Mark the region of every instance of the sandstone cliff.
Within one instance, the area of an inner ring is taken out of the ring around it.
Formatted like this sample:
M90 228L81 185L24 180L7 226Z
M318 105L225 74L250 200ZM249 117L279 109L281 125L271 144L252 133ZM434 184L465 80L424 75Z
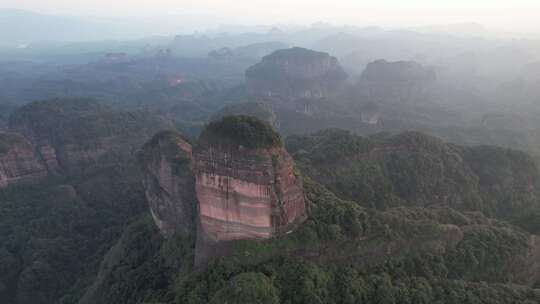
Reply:
M143 182L147 199L153 219L162 233L168 237L176 233L187 235L194 233L196 207L195 180L192 168L192 146L176 133L166 131L157 134L147 143L143 147L138 157L144 173L144 178Z
M307 98L321 98L333 94L343 86L347 76L336 58L326 53L318 52L306 49L296 47L277 51L263 58L261 62L249 68L246 72L246 83L249 93L260 96L271 97L279 97L288 99Z
M117 111L101 104L91 99L55 99L31 103L16 110L10 118L9 124L10 130L24 135L35 147L40 157L50 172L65 171L79 171L91 166L113 164L132 159L134 151L157 131L171 128L168 123L156 116L142 112L127 112Z
M35 181L39 180L47 176L47 172L46 168L39 158L31 144L22 136L14 133L0 133L0 188L19 183Z
M283 147L279 135L268 125L252 117L244 116L228 116L218 121L210 123L203 132L194 151L197 196L199 203L199 224L197 238L195 264L200 265L210 258L227 252L227 241L246 239L267 239L290 231L306 218L306 210L301 180L295 175L293 160Z
M225 241L239 239L252 239L269 238L277 234L288 232L298 220L305 216L305 207L302 186L300 180L294 175L292 157L282 148L249 150L251 149L214 147L210 146L205 148L198 149L195 153L196 165L196 186L199 203L199 210L202 232L209 236L216 241Z
M154 220L164 236L169 236L178 232L189 234L196 224L197 234L196 264L200 264L212 256L220 254L219 248L228 241L244 239L265 239L289 232L306 218L306 209L302 181L295 175L293 159L283 147L280 137L270 126L252 117L244 116L227 116L218 121L210 123L203 132L192 153L191 146L177 134L168 132L158 134L144 146L139 156L144 172L144 182L147 197ZM196 209L198 216L193 216Z

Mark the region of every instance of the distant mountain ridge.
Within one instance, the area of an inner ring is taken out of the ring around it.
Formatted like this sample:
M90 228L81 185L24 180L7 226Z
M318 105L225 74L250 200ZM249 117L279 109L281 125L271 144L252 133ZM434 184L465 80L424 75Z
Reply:
M113 18L68 16L47 14L17 9L0 9L0 46L17 47L24 47L25 44L46 41L90 41L116 39L120 40L135 39L158 35L171 35L190 32L203 28L207 28L216 24L209 22L227 22L213 16L187 15L176 15L152 17Z

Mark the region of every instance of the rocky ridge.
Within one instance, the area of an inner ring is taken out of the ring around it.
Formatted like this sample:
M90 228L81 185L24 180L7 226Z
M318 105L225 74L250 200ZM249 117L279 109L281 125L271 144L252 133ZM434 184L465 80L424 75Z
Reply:
M147 143L143 147L139 155L139 162L142 166L145 173L143 183L147 200L150 206L150 211L155 223L163 234L168 237L176 233L189 234L193 232L195 225L194 217L196 209L195 180L192 169L192 147L189 143L175 132L165 131L157 134Z
M361 76L358 85L364 96L373 101L399 102L424 100L430 86L436 79L436 72L431 68L425 67L413 61L404 61L390 62L383 60L380 60L369 63L366 67Z
M156 116L141 112L126 112L116 111L91 99L57 99L34 102L18 109L10 116L9 129L26 137L35 147L37 153L47 168L51 173L80 171L93 166L112 164L132 159L134 152L138 148L157 131L172 128L166 121Z
M335 93L343 86L347 76L337 59L326 53L319 52L297 47L287 49L279 50L263 58L261 62L249 68L246 72L246 83L249 94L267 97L279 97L293 100L299 98L321 98Z
M202 134L191 155L191 146L185 142L180 140L178 135L166 134L158 134L144 147L141 159L144 170L147 199L156 223L164 236L170 236L173 231L188 232L192 222L197 224L196 264L202 264L208 257L218 254L215 250L221 243L241 239L265 239L288 232L305 219L306 211L302 181L295 175L293 159L283 147L279 136L269 126L254 118L245 116L228 116L216 122L210 123ZM192 162L194 166L184 165L176 168L169 155L180 155L182 162ZM192 221L186 217L196 204L197 217ZM197 194L195 200L190 196L193 192Z

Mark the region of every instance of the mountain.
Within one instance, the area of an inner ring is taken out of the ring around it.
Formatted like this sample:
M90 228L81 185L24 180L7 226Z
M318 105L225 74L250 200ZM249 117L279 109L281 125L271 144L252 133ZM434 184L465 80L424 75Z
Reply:
M284 150L279 136L266 124L248 116L228 116L209 124L203 131L194 149L178 135L171 133L160 133L144 146L139 159L144 169L146 192L154 220L164 235L171 237L175 232L187 236L192 236L197 225L197 243L195 257L195 264L200 265L224 251L230 241L242 239L265 239L289 232L305 218L305 206L301 180L294 174L294 164L290 155Z
M407 132L392 136L383 136L361 137L342 130L327 130L308 136L290 136L287 140L287 146L296 158L304 173L327 187L343 198L362 202L365 206L384 210L397 206L444 206L463 211L480 211L488 215L509 220L535 233L538 232L530 220L522 221L526 213L537 214L540 185L540 172L534 159L521 151L487 146L465 147L445 143L440 139L415 132Z
M210 260L207 267L194 268L191 260L196 250L193 238L180 235L162 240L150 221L133 223L107 255L96 281L85 296L83 303L93 303L107 300L116 303L151 301L171 303L236 303L253 302L274 303L291 302L353 303L358 300L374 303L409 301L415 303L473 303L487 299L492 303L532 303L540 299L540 295L536 289L540 275L538 264L540 245L538 237L497 219L487 217L480 212L458 211L445 205L419 206L401 205L381 210L362 207L361 202L341 199L326 188L305 175L303 185L309 217L291 233L267 239L252 240L240 239L230 242L224 257ZM311 155L310 143L296 142L306 157ZM342 141L337 133L328 133L334 143ZM427 154L437 154L438 148L426 150ZM423 141L414 140L411 144L421 146ZM138 250L129 250L142 244L147 244ZM406 165L405 160L397 159L399 163ZM175 276L181 276L183 280L177 281ZM393 139L400 143L407 140ZM146 280L139 280L144 273Z
M287 99L304 98L320 98L336 92L344 83L347 77L346 74L335 57L331 57L329 54L296 47L277 51L263 58L261 62L249 68L246 72L246 85L250 93L255 95L271 97L279 97Z
M138 152L138 167L133 156L125 156L120 163L97 157L93 166L86 167L84 159L72 158L87 170L61 170L55 178L8 186L0 194L3 212L0 216L0 287L0 299L6 303L126 303L149 302L180 303L241 303L257 301L304 303L309 302L346 303L360 300L377 303L381 301L423 303L473 303L487 299L492 303L533 303L540 300L537 289L540 276L540 241L537 236L537 192L538 170L534 161L523 152L493 147L461 147L418 133L361 137L341 130L327 130L307 136L291 136L284 140L264 122L245 116L224 116L206 126L198 140L190 141L173 131L157 132ZM83 149L90 149L103 134L112 134L128 150L133 143L122 136L144 138L139 131L146 124L133 128L122 119L102 124L115 127L95 136L67 136L59 126L71 125L64 115L98 122L103 105L91 100L58 100L32 104L15 112L13 122L27 133L29 141L17 135L3 142L8 153L30 147L41 139L60 144L69 139Z
M115 111L93 100L85 99L58 99L32 103L16 110L10 118L12 132L0 134L0 173L2 177L0 200L2 212L0 216L0 268L5 270L0 276L0 303L40 303L47 304L79 297L81 292L95 276L104 253L116 242L125 226L135 218L146 213L144 190L141 184L142 176L134 161L133 149L147 140L145 131L155 128L152 134L167 124L146 114Z
M15 133L0 133L0 188L22 183L38 181L47 176L47 170L31 144L27 139L20 135Z
M17 109L10 117L9 126L10 130L22 134L34 144L41 158L50 172L84 170L86 167L128 161L143 142L157 131L173 128L171 123L160 117L143 111L133 112L116 111L92 99L56 99L34 102Z
M167 14L159 16L135 17L122 18L118 17L66 16L14 9L0 9L0 36L2 40L0 47L5 46L11 49L18 48L23 49L35 43L44 42L70 42L116 40L139 39L152 36L165 35L172 36L181 33L189 33L199 30L214 27L217 22L227 22L227 19L216 16L200 14Z

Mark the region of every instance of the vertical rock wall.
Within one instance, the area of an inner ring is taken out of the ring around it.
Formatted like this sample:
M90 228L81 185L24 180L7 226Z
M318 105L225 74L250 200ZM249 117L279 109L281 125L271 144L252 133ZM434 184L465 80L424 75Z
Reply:
M160 132L151 141L144 146L139 156L139 160L144 172L144 178L143 182L147 199L153 219L164 236L168 237L180 232L185 235L192 234L195 229L195 213L196 209L195 180L192 169L192 146L175 133L171 132Z
M242 149L223 149L212 147L207 149L199 150L195 153L196 166L196 185L202 231L215 241L226 241L238 239L252 239L267 238L286 231L305 214L305 207L301 181L294 174L293 163L289 154L283 148L250 150Z
M26 182L37 181L47 176L47 170L45 166L40 160L33 147L25 138L20 135L13 133L0 133L0 189L11 185Z

